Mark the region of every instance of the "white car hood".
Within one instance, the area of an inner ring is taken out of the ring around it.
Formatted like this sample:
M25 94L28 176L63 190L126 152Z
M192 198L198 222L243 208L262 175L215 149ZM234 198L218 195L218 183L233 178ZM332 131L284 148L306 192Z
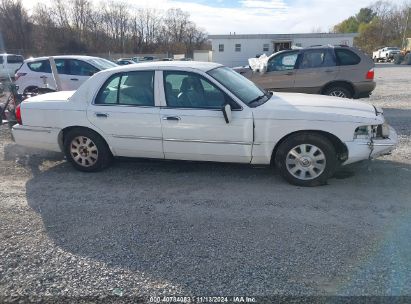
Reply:
M319 121L340 121L382 123L383 119L381 115L377 116L374 106L366 103L352 100L329 96L291 93L274 93L271 99L262 105L254 109L254 117L257 119L293 119Z

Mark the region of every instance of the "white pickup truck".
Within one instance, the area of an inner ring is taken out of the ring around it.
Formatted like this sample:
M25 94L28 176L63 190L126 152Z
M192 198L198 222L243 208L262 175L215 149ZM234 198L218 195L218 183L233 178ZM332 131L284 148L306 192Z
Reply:
M385 47L373 52L373 56L372 56L374 61L377 62L383 61L387 62L392 61L394 60L394 56L400 53L401 51L399 48L395 47Z

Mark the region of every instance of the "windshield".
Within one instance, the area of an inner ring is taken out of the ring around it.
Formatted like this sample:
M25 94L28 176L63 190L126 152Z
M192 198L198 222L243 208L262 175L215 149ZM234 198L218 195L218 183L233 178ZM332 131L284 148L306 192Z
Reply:
M110 68L117 67L118 65L108 60L101 58L93 58L95 59L90 59L89 62L99 69L102 70L108 69Z
M267 94L259 88L252 82L238 73L229 68L225 67L220 67L207 72L211 76L227 88L231 92L242 101L248 105L256 100L261 98Z

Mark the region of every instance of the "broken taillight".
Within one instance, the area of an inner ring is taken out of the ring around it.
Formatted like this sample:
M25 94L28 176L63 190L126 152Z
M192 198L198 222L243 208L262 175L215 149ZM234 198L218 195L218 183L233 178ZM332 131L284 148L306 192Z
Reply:
M26 75L28 73L23 73L19 72L15 74L15 80L17 80L21 77Z
M20 104L16 107L15 112L15 114L16 120L18 124L23 125L22 121L21 110L21 106Z
M369 70L366 75L366 79L371 80L373 80L375 75L374 68L373 68Z

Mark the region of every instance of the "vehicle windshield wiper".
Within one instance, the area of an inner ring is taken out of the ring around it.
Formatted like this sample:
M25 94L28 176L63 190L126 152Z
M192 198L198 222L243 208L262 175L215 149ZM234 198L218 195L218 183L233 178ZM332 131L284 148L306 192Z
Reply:
M259 96L252 100L248 103L250 105L258 101L267 96L268 95L264 94L260 96Z
M267 97L267 100L270 99L271 95L272 97L272 93L270 92L264 92L264 94L259 96L252 100L248 103L250 105L256 102L257 102L265 97Z

